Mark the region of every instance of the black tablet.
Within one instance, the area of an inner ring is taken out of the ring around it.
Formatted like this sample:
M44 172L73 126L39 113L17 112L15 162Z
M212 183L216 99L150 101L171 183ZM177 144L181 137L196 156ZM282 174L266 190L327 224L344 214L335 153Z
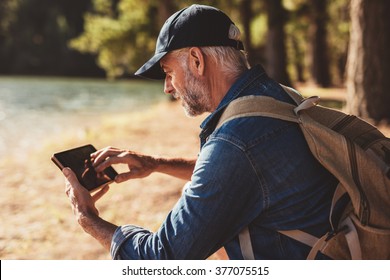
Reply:
M111 167L106 168L103 172L96 172L92 164L90 154L96 151L94 145L87 145L60 152L54 154L51 159L61 170L66 167L69 167L76 175L81 185L85 187L89 192L93 192L114 181L117 174L117 172Z

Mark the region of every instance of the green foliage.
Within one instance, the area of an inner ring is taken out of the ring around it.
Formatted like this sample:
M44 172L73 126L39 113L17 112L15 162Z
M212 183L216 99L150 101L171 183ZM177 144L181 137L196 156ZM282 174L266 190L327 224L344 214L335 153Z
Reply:
M70 41L69 46L81 52L95 54L98 56L98 65L105 70L108 77L111 78L130 75L153 54L155 47L155 41L162 23L159 19L159 14L161 9L167 2L171 3L179 9L194 3L193 1L180 1L176 0L169 1L147 0L143 1L131 0L121 0L117 1L109 0L93 0L93 10L85 15L84 32L78 37ZM196 3L201 4L213 5L226 11L237 11L238 0L234 1L223 1L219 0L211 1L203 1L201 0ZM117 15L113 10L113 2L117 2ZM236 12L236 17L240 16Z
M290 17L286 25L287 43L287 48L289 60L289 71L294 75L294 80L298 79L298 74L296 68L296 64L302 64L304 70L303 75L305 80L311 77L308 68L310 67L309 63L311 35L310 33L312 12L310 6L310 1L306 0L284 0L284 6L289 11ZM350 0L337 0L328 2L328 24L327 28L328 32L329 60L332 73L332 79L337 84L342 84L344 80L345 67L349 37L349 4Z
M287 51L289 59L288 70L293 76L293 80L299 80L304 81L309 77L308 64L308 58L309 51L307 42L310 41L309 35L310 21L310 13L307 1L299 0L285 0L284 4L289 13L290 20L287 23L285 28L286 30ZM299 65L301 65L301 69L298 69ZM302 74L298 72L302 70Z
M13 23L17 20L16 16L16 12L18 8L19 4L19 0L2 0L0 3L0 35L4 35L3 36L7 35L10 28Z
M255 17L252 22L251 29L251 33L250 35L252 39L252 43L254 47L259 47L265 43L267 35L267 18L265 14L261 13Z
M329 11L330 15L333 20L330 20L328 25L329 35L329 44L333 50L330 52L332 64L331 65L334 78L340 82L344 81L345 77L345 68L347 57L349 41L349 31L350 25L349 6L350 0L340 0L336 1L330 1L329 6Z
M76 1L60 0L0 0L0 74L7 74L61 75L101 75L101 71L96 65L91 55L83 56L79 53L71 49L67 48L67 41L76 36L82 32L83 24L82 14L87 10L91 0L80 0Z
M114 19L114 15L110 1L94 0L94 11L86 14L85 19L84 31L82 35L70 41L70 46L82 52L88 52L98 55L98 63L106 72L108 77L112 78L131 73L154 51L155 44L155 40L152 36L154 28L150 24L154 22L148 16L153 10L153 1L121 0L118 4L118 17Z

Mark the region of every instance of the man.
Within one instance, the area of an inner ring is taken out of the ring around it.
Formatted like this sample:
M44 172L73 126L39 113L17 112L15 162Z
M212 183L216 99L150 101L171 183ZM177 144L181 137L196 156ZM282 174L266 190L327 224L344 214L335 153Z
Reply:
M131 179L145 177L156 171L189 180L182 195L157 232L153 233L145 229L130 225L116 226L100 218L94 204L109 188L104 189L92 197L80 185L71 170L63 169L68 182L65 190L71 201L74 212L81 226L107 248L115 259L205 259L223 246L231 259L241 259L245 258L239 233L245 232L253 248L252 257L258 259L304 259L310 251L310 247L282 234L277 231L299 229L316 236L321 236L330 229L328 218L332 194L338 181L313 158L297 125L272 118L254 117L234 119L215 129L216 124L225 107L236 98L249 95L264 95L288 102L292 102L277 82L268 77L261 66L250 68L245 56L237 27L222 11L207 6L193 5L172 15L163 26L158 38L155 55L137 71L136 75L154 79L165 79L164 91L181 100L187 115L194 116L207 112L212 112L201 125L201 150L196 160L158 158L114 148L107 148L92 154L95 168L98 172L113 164L128 164L129 171L118 175L114 181L118 183Z

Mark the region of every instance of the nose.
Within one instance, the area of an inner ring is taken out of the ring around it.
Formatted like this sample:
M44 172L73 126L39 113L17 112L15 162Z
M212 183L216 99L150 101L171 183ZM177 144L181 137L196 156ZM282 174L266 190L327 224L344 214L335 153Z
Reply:
M174 94L174 87L173 87L171 82L171 78L167 76L165 79L164 84L164 92L167 94Z

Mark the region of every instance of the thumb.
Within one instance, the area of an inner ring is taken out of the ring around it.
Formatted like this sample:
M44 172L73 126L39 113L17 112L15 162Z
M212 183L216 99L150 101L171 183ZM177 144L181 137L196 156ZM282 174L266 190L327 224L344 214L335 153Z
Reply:
M122 173L117 175L115 178L115 182L117 183L121 183L128 180L132 179L136 179L145 177L146 176L142 176L141 172L138 169L134 168L130 170L132 171Z
M107 193L110 187L108 186L110 185L107 185L105 186L100 190L92 196L93 201L95 202L100 199L103 195Z
M73 185L79 184L77 177L75 174L70 168L66 167L62 170L62 171L64 175L70 184Z

